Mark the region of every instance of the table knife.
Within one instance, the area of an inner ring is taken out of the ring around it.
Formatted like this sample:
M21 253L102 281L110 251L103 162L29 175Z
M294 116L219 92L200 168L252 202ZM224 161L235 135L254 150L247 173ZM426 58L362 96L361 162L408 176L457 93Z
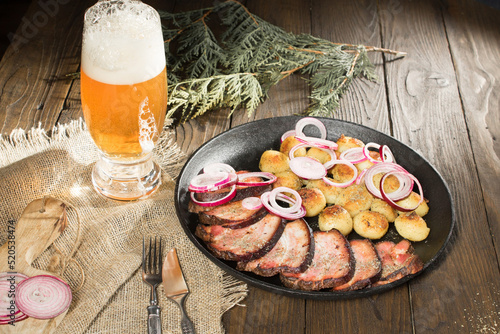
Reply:
M189 293L189 290L186 283L180 266L176 250L174 247L167 254L163 266L162 277L164 290L167 297L177 303L181 311L181 328L183 334L194 334L195 332L194 325L186 313L184 306L185 299Z

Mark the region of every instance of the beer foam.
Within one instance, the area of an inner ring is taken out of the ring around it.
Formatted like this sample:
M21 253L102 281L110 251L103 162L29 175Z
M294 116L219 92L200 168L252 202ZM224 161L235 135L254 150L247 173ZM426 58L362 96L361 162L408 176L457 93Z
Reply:
M165 51L160 19L158 13L151 7L139 1L129 0L102 0L86 11L82 47L82 70L93 79L105 83L118 85L123 84L133 84L146 81L158 75L165 68Z

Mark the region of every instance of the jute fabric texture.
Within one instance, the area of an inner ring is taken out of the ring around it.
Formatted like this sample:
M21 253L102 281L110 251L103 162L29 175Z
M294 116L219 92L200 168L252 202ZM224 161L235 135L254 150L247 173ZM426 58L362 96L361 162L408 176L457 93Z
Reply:
M35 267L46 270L55 253L69 254L76 242L77 250L74 257L85 273L85 280L81 289L73 294L73 301L67 314L57 329L55 333L147 333L147 311L150 289L141 279L142 236L162 236L166 250L176 246L182 268L191 292L186 301L187 311L194 323L198 333L223 333L224 329L221 323L221 315L246 297L246 285L227 275L210 261L193 245L185 234L175 213L174 202L175 178L186 158L173 142L173 131L166 126L155 150L155 159L163 169L161 188L151 198L133 202L119 202L107 199L96 193L91 184L91 171L94 163L98 158L98 153L82 120L80 120L54 128L49 137L42 128L35 128L28 131L16 130L8 137L0 137L0 244L6 241L6 225L9 220L18 219L26 205L35 199L49 195L68 203L67 211L69 223L62 235L34 263ZM161 286L158 290L162 312L163 333L180 333L180 312L175 304L167 299ZM82 276L77 265L70 264L63 276L74 290L81 284ZM78 225L81 237L77 240Z

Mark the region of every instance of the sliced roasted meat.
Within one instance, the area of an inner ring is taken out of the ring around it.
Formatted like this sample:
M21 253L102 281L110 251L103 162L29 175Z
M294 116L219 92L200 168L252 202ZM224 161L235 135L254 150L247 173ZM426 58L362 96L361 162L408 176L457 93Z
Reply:
M315 250L313 259L311 264L305 272L301 273L284 273L280 274L280 278L283 284L287 287L295 289L310 290L318 290L328 288L332 288L344 284L351 279L354 271L354 261L349 244L345 237L337 229L333 229L327 232L316 231L313 233Z
M414 274L423 269L423 263L415 252L409 240L404 239L397 244L390 241L385 241L377 243L375 247L382 263L382 271L379 280L373 286L377 286L390 283L400 279L408 275Z
M236 195L230 202L240 201L248 197L258 197L265 192L272 190L272 185L264 185L260 186L236 186ZM193 196L198 200L206 202L214 201L224 197L228 194L229 188L224 188L217 191L210 192L204 193L197 193ZM188 207L188 211L194 213L198 213L212 210L214 207L203 206L196 204L190 200ZM262 178L257 178L260 180Z
M242 201L241 201L227 203L216 207L209 211L199 213L200 223L208 225L219 225L234 229L243 228L253 224L262 219L268 212L263 206L259 209L250 210L242 206Z
M195 234L203 240L216 257L226 260L237 261L250 261L262 257L272 249L281 237L285 227L284 220L278 216L268 213L266 216L254 224L244 228L236 229L227 228L219 225L208 225L198 224Z
M355 261L355 270L352 279L347 283L334 288L335 291L351 291L369 287L374 282L378 280L382 269L382 265L375 248L372 242L368 239L354 239L349 241L350 245Z
M258 259L248 262L239 262L237 266L238 270L254 272L259 275L269 277L281 273L300 273L305 271L311 263L314 253L314 240L312 236L313 232L305 220L301 219L286 223L284 231L281 237L272 250L262 257Z

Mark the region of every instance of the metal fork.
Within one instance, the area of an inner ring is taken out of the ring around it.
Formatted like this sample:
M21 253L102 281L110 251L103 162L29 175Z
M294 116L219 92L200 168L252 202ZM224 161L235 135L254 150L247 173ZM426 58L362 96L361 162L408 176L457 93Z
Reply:
M151 286L150 302L150 306L147 307L148 313L148 334L161 334L161 329L160 308L158 305L158 301L156 289L158 285L162 282L162 257L161 236L157 248L157 237L154 238L154 248L153 245L153 238L150 237L148 256L146 253L145 238L143 237L142 268L142 275L143 281Z

